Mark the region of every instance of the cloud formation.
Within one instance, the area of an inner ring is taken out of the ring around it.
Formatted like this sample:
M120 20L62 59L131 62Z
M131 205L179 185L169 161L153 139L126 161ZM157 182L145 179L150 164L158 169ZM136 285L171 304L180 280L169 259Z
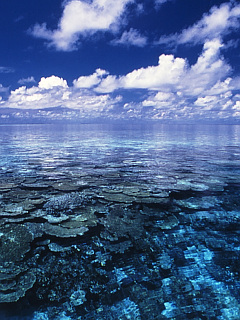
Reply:
M119 89L142 89L155 90L180 91L187 95L195 96L203 92L209 87L215 84L219 80L227 76L231 69L221 56L220 51L222 45L218 38L204 43L203 50L195 65L189 66L187 60L182 58L176 58L172 55L161 54L157 66L151 66L134 70L126 75L118 77L113 75L109 75L105 78L104 78L96 89L99 92L110 92Z
M13 68L9 67L0 66L0 73L14 73L15 71Z
M172 0L155 0L155 5L157 8L161 6L163 4L167 2L174 1Z
M53 75L53 76L45 78L46 77L42 77L39 83L38 87L41 89L51 89L57 87L68 88L67 81L63 79Z
M203 44L207 40L211 40L215 38L222 39L226 35L233 31L239 30L240 26L240 5L236 5L232 2L227 2L218 7L216 6L212 7L209 13L203 15L202 19L197 22L193 25L188 28L184 29L181 33L177 34L173 34L165 36L161 36L157 44L166 44L175 46L177 44Z
M221 54L223 45L217 38L206 42L195 64L190 65L186 59L163 54L159 56L158 64L134 70L128 74L120 76L112 75L101 69L97 69L92 75L82 76L73 81L73 85L69 86L64 79L53 75L46 78L42 77L37 86L29 88L23 86L11 92L8 100L0 102L2 107L25 109L45 109L51 107L65 107L78 112L82 118L91 118L101 117L117 119L207 119L213 119L218 118L223 119L236 118L240 120L240 96L235 91L240 89L240 78L231 76L232 70ZM123 95L126 90L133 92L137 90L142 92L142 98L137 102L131 101L123 103ZM69 111L68 116L77 116Z
M139 47L143 47L147 45L147 37L144 36L140 34L140 32L132 28L128 31L124 31L120 38L118 39L113 40L111 43L115 45L122 45L129 46L131 45Z
M167 87L176 84L179 80L179 78L183 75L186 64L185 60L181 58L176 58L172 55L167 55L163 54L159 57L159 61L157 66L150 66L146 68L141 68L133 71L124 76L118 77L110 75L102 81L97 90L99 92L109 92L120 88L129 89L149 89L156 90L162 87Z
M100 83L102 78L108 74L108 72L99 68L92 75L88 76L81 76L76 80L73 81L73 84L75 88L91 88L96 86Z
M4 87L1 83L0 86L0 93L6 93L8 90L8 88Z
M45 108L54 107L65 107L78 113L84 118L104 117L114 119L222 119L240 119L240 95L236 93L240 88L240 77L236 77L229 63L223 56L229 45L224 43L225 38L230 32L238 30L240 26L240 5L231 1L218 7L214 7L197 22L193 25L179 33L160 38L160 43L166 43L199 45L202 49L194 63L190 64L187 59L169 54L161 54L155 64L137 68L126 74L118 75L99 68L89 75L81 75L70 84L62 78L55 75L48 77L42 77L38 84L30 88L23 86L11 92L7 101L0 100L1 107L41 110L41 114L49 112ZM119 17L123 14L125 7L132 0L94 0L90 2L79 0L71 0L65 3L63 15L56 30L49 30L46 25L36 25L33 32L37 36L45 38L59 50L72 50L80 38L91 35L98 31L110 31L117 30L119 25ZM132 45L143 47L149 42L135 29L131 28L127 31L123 32L120 38L114 41L114 45ZM35 79L31 77L19 81L20 85L28 84ZM155 4L161 4L169 0L155 0ZM68 116L76 116L69 111ZM130 96L134 97L131 102Z
M18 81L19 84L22 85L31 83L35 83L36 81L33 76L31 76L27 78L23 78Z
M126 4L132 2L132 0L94 0L91 2L86 2L82 0L72 0L65 3L63 14L59 22L58 28L55 30L49 30L45 22L42 25L36 24L31 31L32 35L38 38L42 38L48 40L56 49L64 51L70 51L74 50L80 37L90 36L99 31L115 31L120 23L120 18L124 11Z
M65 79L55 76L44 78L43 76L37 86L29 88L22 86L15 90L11 91L9 98L5 101L0 101L1 107L18 109L27 112L30 110L38 110L37 117L50 117L54 120L56 114L56 119L61 120L61 113L56 109L56 113L54 113L53 109L58 107L68 108L69 110L63 112L62 117L64 119L70 119L74 120L76 116L82 119L88 118L109 117L110 114L115 105L121 101L121 96L117 96L114 98L106 94L102 94L100 95L86 89L78 88L75 86L69 87ZM51 111L48 110L52 107Z

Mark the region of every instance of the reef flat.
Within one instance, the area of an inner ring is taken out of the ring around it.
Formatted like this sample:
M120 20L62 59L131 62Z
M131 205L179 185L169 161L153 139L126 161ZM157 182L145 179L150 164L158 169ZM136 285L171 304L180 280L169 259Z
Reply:
M77 139L60 147L51 143L43 154L41 150L41 143L29 151L27 142L21 149L18 144L18 155L10 153L0 167L0 319L14 319L51 320L100 319L239 319L240 309L240 270L239 266L240 252L240 151L238 145L212 145L200 144L196 149L184 144L157 144L159 140L155 138L154 143L142 139L136 148L136 141L132 137L120 145L116 137L113 144L102 144L94 142L94 149L88 140L77 147Z

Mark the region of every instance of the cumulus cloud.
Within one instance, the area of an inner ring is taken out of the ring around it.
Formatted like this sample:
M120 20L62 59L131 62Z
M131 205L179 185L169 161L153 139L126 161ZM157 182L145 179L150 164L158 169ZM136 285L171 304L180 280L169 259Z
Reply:
M144 114L144 118L161 119L163 118L172 119L188 118L193 119L198 117L213 118L217 116L221 118L227 118L238 114L237 96L233 94L233 90L239 90L240 86L240 79L230 77L232 70L230 66L224 59L220 52L223 46L219 39L213 39L204 43L202 52L199 56L195 64L190 65L186 59L176 58L172 55L160 55L158 66L151 66L134 70L126 75L122 76L109 75L101 81L99 85L95 90L101 92L110 92L119 89L143 89L148 90L149 96L139 103L137 107L131 103L125 104L124 109L126 112L126 116L137 117Z
M223 3L220 7L215 6L211 9L209 13L203 15L202 19L193 25L188 28L184 29L181 33L177 34L173 34L161 37L158 43L163 44L168 44L172 45L181 44L186 44L190 43L195 44L203 43L207 40L212 40L213 38L217 38L222 39L226 35L233 31L233 30L237 31L240 26L240 5L237 5L233 2Z
M140 32L136 30L132 28L128 31L123 32L123 33L119 39L116 39L112 41L112 44L117 45L135 46L140 47L144 47L147 43L147 38L139 33Z
M171 110L173 105L179 104L179 100L181 99L177 94L169 92L165 92L159 91L157 94L151 95L145 100L142 102L142 106L145 107L153 107L156 109L167 109Z
M81 76L73 81L73 85L69 86L64 78L53 76L41 79L37 86L29 88L23 86L11 92L8 100L0 102L1 107L7 107L25 109L41 109L61 106L77 110L84 117L96 117L138 119L213 119L217 118L226 119L235 117L240 120L240 95L235 94L240 88L240 77L233 77L232 69L222 55L223 43L218 39L212 39L205 42L196 62L192 65L185 59L163 54L159 56L158 64L140 68L121 76L109 74L106 70L98 69L91 75ZM137 89L138 95L138 102L126 101L121 97L127 89L132 95ZM116 96L116 91L122 94ZM141 99L138 93L142 93Z
M47 91L38 87L27 88L23 86L11 92L8 101L6 101L5 106L10 108L31 109L38 109L50 107L55 107L62 104L63 97L63 93L65 93L60 90L54 89Z
M59 87L68 88L67 81L62 78L60 78L56 76L52 75L51 77L46 77L48 78L42 77L38 85L40 89L51 89L55 87Z
M45 22L42 25L36 24L31 31L32 35L38 38L42 38L47 40L59 50L66 51L74 50L78 41L80 36L85 37L93 34L99 31L114 31L120 22L120 18L124 11L127 3L131 2L133 0L94 0L91 2L86 2L82 0L72 0L64 3L65 5L62 16L59 22L58 28L55 30L49 30Z
M31 77L25 78L20 79L20 80L17 82L21 85L32 83L35 83L36 81L32 75Z
M105 70L103 70L99 68L92 75L86 76L81 76L76 80L73 81L73 84L75 88L90 88L94 87L100 83L103 76L105 76L109 73Z
M102 92L109 92L120 88L129 89L138 88L145 89L149 89L156 90L163 87L168 87L177 83L183 75L185 71L186 63L185 59L180 58L176 58L172 55L167 55L163 54L159 57L159 61L157 66L150 66L146 68L141 68L133 71L124 76L118 78L115 76L110 75L105 78L101 83L97 89L97 91Z
M196 96L216 84L220 80L227 76L230 72L231 68L222 57L220 53L222 46L221 42L217 39L205 42L203 50L197 61L194 65L189 66L188 61L185 59L163 54L159 56L158 65L137 69L123 76L118 77L114 75L109 75L105 78L104 78L96 89L99 92L110 92L119 89L142 89L166 91L166 90L174 92L180 91L189 96Z
M108 75L107 77L102 80L98 87L95 88L96 93L97 92L104 93L109 93L121 88L120 80L114 75Z
M62 116L63 119L74 119L75 117L86 118L105 117L109 116L111 111L117 103L118 104L121 100L121 96L111 97L107 94L97 94L90 90L74 87L76 86L68 87L66 80L56 76L53 76L41 79L37 86L29 88L22 86L15 90L11 91L8 100L0 101L1 107L16 108L23 110L39 110L39 116L49 116L54 118L54 110L49 111L45 109L59 107L70 108ZM61 119L60 114L56 113L58 119ZM101 73L100 68L97 73Z
M186 65L186 60L181 58L176 58L172 55L167 55L163 54L159 57L158 66L151 66L147 68L141 68L133 71L125 76L120 78L120 84L125 88L139 88L158 89L162 87L169 86L173 85L179 81L184 72Z
M231 70L231 68L228 64L223 58L220 53L222 46L221 42L217 39L213 39L215 40L208 41L204 44L202 53L199 57L196 63L188 69L184 76L178 84L177 88L182 91L186 94L192 96L196 96L215 85L218 81L224 79L222 78L227 77Z

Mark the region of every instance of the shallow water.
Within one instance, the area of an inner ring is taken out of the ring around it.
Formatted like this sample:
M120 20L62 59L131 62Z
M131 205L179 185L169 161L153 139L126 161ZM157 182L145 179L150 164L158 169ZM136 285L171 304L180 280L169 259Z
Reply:
M84 125L79 126L32 125L24 126L0 126L0 207L1 211L0 230L0 312L1 319L146 319L239 319L240 309L240 271L238 262L240 253L240 126L212 125Z

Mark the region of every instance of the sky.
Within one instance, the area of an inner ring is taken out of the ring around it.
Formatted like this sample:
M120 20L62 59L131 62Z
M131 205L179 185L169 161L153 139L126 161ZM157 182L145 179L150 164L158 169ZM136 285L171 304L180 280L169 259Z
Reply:
M114 120L214 121L240 123L240 1L202 0L34 0L9 0L0 2L0 121L27 121L56 120L95 121L99 119Z

